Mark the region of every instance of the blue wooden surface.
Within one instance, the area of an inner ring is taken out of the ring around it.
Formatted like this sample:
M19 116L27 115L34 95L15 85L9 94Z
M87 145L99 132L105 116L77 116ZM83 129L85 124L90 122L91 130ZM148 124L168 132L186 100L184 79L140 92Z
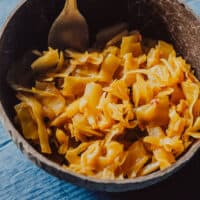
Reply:
M199 170L200 166L200 161L194 161L188 168L188 172L184 171L184 175L179 173L179 179L178 175L168 180L169 181L160 185L162 186L156 185L149 189L137 192L131 192L122 194L112 194L96 192L93 192L70 184L51 176L34 165L25 157L22 154L13 143L0 123L0 200L20 199L21 200L38 199L44 200L48 199L57 200L57 199L76 200L117 199L137 199L135 198L143 199L148 195L149 199L153 198L154 199L163 197L170 194L171 190L173 194L171 199L180 198L183 193L185 198L188 194L191 200L193 194L198 194L198 188L194 182L190 184L186 183L187 181L198 181L200 176L200 172L196 175L190 176L190 170ZM0 0L0 27L8 15L20 0ZM200 0L184 0L196 13L200 15ZM192 187L188 192L178 188L176 184L176 179L179 181L177 184L183 184L182 188ZM166 193L159 194L160 190L167 192ZM168 187L169 191L168 191L164 188ZM195 199L200 199L196 197Z

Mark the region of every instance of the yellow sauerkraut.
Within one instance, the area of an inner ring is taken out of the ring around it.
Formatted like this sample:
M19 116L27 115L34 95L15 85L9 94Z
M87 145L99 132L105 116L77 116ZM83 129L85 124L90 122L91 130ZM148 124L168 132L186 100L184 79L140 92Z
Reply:
M190 67L182 57L178 57L172 45L160 40L156 46L147 51L142 51L149 48L142 45L142 37L138 31L129 32L126 30L109 41L101 52L93 51L81 53L68 50L60 52L51 48L40 54L40 56L30 67L38 73L33 89L18 88L17 95L20 102L15 108L17 116L16 121L20 127L25 138L40 146L42 153L51 154L54 148L66 161L63 167L84 175L97 177L103 179L123 179L146 175L157 170L162 170L172 165L182 155L195 139L200 139L200 104L199 89L200 83L193 74Z

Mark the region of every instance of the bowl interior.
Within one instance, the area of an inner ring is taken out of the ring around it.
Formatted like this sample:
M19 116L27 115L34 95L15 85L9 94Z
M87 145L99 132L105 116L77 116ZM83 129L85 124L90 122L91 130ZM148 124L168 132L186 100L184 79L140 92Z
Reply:
M86 18L89 25L91 38L91 43L93 42L96 34L101 28L120 22L128 22L130 29L137 29L145 36L156 39L162 39L173 43L176 49L194 68L198 77L200 78L200 72L198 66L200 66L200 47L196 44L200 44L200 22L193 14L177 1L155 0L142 0L138 1L128 0L87 0L83 1L79 0L78 4L81 11ZM27 1L24 1L23 6L20 7L10 19L5 28L0 39L0 99L4 110L9 119L13 122L14 115L14 111L13 107L16 102L15 93L8 87L6 80L6 75L9 69L15 61L23 56L28 51L35 49L43 50L47 48L47 36L52 23L61 10L64 4L64 0L47 0L31 0ZM26 74L21 74L22 78Z

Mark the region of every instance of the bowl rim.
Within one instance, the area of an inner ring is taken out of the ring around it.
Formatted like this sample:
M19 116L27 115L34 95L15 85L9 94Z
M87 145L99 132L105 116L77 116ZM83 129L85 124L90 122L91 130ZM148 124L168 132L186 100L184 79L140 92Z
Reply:
M152 173L148 175L134 178L130 179L118 180L109 180L99 179L75 173L67 169L65 169L60 165L50 160L46 157L37 151L31 146L14 126L12 122L8 117L5 111L0 98L0 120L5 130L10 136L14 142L22 152L24 154L35 164L50 174L64 180L77 185L85 187L89 189L102 191L113 192L122 192L126 191L142 189L159 182L165 179L176 172L182 167L189 161L191 160L193 156L197 153L200 148L200 140L198 140L173 164L168 168L164 170L160 170ZM0 29L0 42L5 32L7 27L12 19L14 18L16 13L29 1L27 0L21 0L17 5L10 14ZM200 21L200 17L195 13L181 0L175 0L180 4L184 5L186 10L190 11L193 16Z

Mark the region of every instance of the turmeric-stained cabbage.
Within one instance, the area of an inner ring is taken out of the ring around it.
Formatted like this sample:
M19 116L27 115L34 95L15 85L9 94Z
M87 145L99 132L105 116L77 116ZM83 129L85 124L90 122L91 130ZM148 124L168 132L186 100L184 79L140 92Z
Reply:
M128 31L126 26L109 41L103 41L105 47L101 49L90 49L83 53L71 50L59 51L51 48L42 53L34 51L39 57L31 66L35 74L35 83L31 89L16 85L17 96L20 101L15 107L16 115L15 120L24 137L32 142L40 152L54 155L64 161L63 167L76 173L101 179L112 179L119 180L144 176L159 170L163 170L172 165L200 136L200 83L191 70L191 66L181 57L178 57L172 45L162 41L157 42L146 38L142 40L141 34L137 31ZM105 29L104 34L111 30ZM103 46L99 44L92 47Z
M56 66L59 62L59 55L58 50L55 50L51 48L48 49L50 50L46 52L40 57L35 61L33 62L31 66L33 70L38 71L42 71L47 70L51 68Z
M44 122L43 115L42 107L40 103L34 98L30 96L27 96L19 94L18 97L21 101L27 104L31 109L37 125L37 128L39 139L41 150L44 153L50 154L51 152L51 148L49 144L48 134L46 126ZM25 135L28 133L24 134Z

